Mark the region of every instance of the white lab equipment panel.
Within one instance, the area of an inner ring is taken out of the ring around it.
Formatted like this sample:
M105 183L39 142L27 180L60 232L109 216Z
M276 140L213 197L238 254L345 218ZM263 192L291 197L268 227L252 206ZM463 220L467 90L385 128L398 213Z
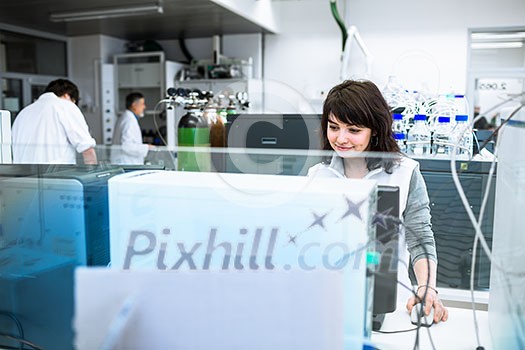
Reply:
M21 256L32 255L35 259L41 255L46 262L49 256L50 261L63 261L55 256L66 258L78 264L87 264L85 231L86 223L84 212L83 187L79 180L69 179L46 179L34 177L20 177L1 180L0 185L1 192L0 201L4 202L1 220L3 228L5 244L13 251ZM24 264L13 264L14 272L12 274L26 275L31 273L25 270L15 270L25 268ZM43 261L32 268L37 269L44 269L48 266Z
M0 110L0 164L8 164L12 163L11 142L11 121L10 112L5 110Z
M114 130L114 126L116 122L115 97L114 90L114 64L101 64L100 68L101 70L101 98L103 134L103 143L107 145L111 145Z

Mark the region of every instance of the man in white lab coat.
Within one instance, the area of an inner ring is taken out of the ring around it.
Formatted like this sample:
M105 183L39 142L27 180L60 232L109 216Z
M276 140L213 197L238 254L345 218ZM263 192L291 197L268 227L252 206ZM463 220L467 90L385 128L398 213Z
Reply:
M79 98L79 92L77 86L69 80L63 79L58 79L49 83L44 93L33 103L22 110L17 116L13 124L12 135L13 163L46 164L76 164L76 152L81 153L85 164L97 164L96 154L94 149L96 142L90 134L85 118L77 105Z
M144 160L147 154L149 149L154 147L142 143L142 136L141 129L138 122L138 118L143 117L146 106L144 96L138 92L132 92L126 98L126 111L119 117L115 126L113 137L113 146L111 152L111 163L116 164L134 165L139 164L144 164Z

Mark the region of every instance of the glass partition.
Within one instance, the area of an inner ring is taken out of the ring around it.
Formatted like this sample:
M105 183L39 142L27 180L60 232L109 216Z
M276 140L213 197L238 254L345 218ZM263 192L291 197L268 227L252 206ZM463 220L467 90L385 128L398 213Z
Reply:
M403 225L408 202L424 199L410 197L412 169L404 178L393 181L381 168L391 162L395 178L398 164L408 164L419 169L426 184L438 262L437 287L444 298L454 298L455 292L462 296L472 286L475 291L487 291L490 286L490 261L479 244L473 249L476 230L471 221L471 215L480 221L480 229L489 249L492 245L495 205L495 183L499 168L507 165L486 160L460 160L423 158L407 160L395 154L362 153L358 155L345 155L345 160L333 152L316 150L294 150L246 148L185 147L176 148L158 147L150 150L143 164L112 164L112 152L124 150L114 146L96 146L98 165L54 165L16 164L0 166L0 325L0 334L11 334L47 348L69 347L73 342L72 320L74 307L74 271L76 266L107 266L110 260L112 216L129 202L131 214L141 217L157 217L156 210L166 211L172 189L159 182L150 184L152 190L143 190L135 197L129 195L117 205L111 195L112 187L133 176L146 179L159 173L188 173L188 189L185 193L192 209L200 212L203 218L211 215L209 201L198 205L200 180L203 188L215 183L213 178L221 180L215 185L243 191L244 174L265 175L260 186L268 192L274 180L276 194L288 193L275 178L288 177L290 190L307 179L319 176L337 179L342 194L345 190L345 163L365 161L372 169L363 176L376 184L400 187L397 215L377 211L377 195L370 199L371 210L369 214L370 236L366 252L377 252L378 241L376 235L385 217ZM323 231L323 215L335 216L324 209L310 213L312 222L302 222L299 215L296 222ZM236 206L217 208L225 222L236 218ZM398 295L410 295L410 281L398 280ZM283 240L295 245L297 238L292 232L283 233ZM455 183L460 183L468 201L467 211ZM0 337L0 343L18 347L20 342ZM262 200L256 193L247 192L252 204ZM296 212L292 205L283 211L293 218ZM404 240L415 234L409 229L401 232ZM153 228L143 227L138 229L163 232L159 224ZM253 219L260 223L268 219L262 213ZM334 193L334 203L344 198ZM230 266L234 266L235 258L232 254ZM418 283L412 273L412 285Z

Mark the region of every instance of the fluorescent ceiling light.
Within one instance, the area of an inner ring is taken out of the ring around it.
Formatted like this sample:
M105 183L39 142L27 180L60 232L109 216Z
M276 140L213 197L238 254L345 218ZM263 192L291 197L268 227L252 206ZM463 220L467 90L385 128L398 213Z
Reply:
M152 14L163 14L163 7L159 4L149 4L147 5L140 5L121 7L112 7L96 9L78 11L54 13L50 15L50 20L54 22L67 22L89 20L94 20L110 18L125 17Z
M474 49L491 49L510 48L522 48L524 43L520 42L493 42L491 43L471 43L471 48Z
M504 40L521 39L525 39L525 32L516 32L512 33L472 33L470 37L474 40L498 40L500 39Z

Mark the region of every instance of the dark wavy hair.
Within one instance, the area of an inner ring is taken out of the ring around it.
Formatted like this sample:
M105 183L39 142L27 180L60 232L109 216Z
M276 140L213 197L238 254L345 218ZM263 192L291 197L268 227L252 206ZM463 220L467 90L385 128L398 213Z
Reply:
M342 83L332 88L328 94L323 106L323 112L321 122L323 149L328 150L333 150L329 142L327 135L328 120L330 115L332 115L341 122L359 127L371 128L372 134L371 140L366 151L375 152L386 152L397 153L398 157L379 158L371 157L366 158L368 170L372 170L381 167L383 167L387 173L392 173L392 168L399 163L401 156L400 150L393 136L392 125L392 116L388 105L376 85L369 81L359 81L347 80Z
M78 105L79 99L79 91L77 86L72 82L66 79L58 79L50 82L46 87L45 92L53 92L56 96L61 97L68 94L74 103Z

